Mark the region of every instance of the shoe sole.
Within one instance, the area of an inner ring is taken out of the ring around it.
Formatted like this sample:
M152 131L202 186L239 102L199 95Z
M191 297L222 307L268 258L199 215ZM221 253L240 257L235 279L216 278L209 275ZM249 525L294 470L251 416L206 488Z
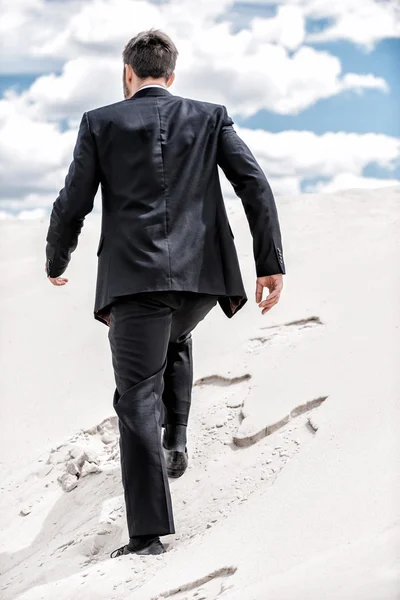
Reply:
M179 472L175 471L167 470L167 474L169 478L173 478L175 479L181 477L186 471L186 469L183 469L185 470Z

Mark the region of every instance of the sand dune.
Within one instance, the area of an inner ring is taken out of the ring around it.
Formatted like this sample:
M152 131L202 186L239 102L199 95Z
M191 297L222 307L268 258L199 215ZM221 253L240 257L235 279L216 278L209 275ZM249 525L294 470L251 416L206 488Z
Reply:
M194 332L195 373L189 447L190 467L183 478L171 481L177 534L163 538L169 550L163 556L109 558L109 552L127 540L119 463L116 418L112 411L113 382L106 327L94 321L92 314L99 218L93 214L87 219L80 242L67 273L69 284L60 290L49 285L44 275L44 242L47 222L0 222L0 273L3 282L1 343L1 411L0 560L2 600L91 600L96 599L251 600L397 600L400 596L400 444L397 431L400 420L399 331L400 276L396 261L400 253L400 187L370 191L350 191L332 195L309 195L279 200L288 275L281 303L263 317L253 300L255 278L248 227L240 202L227 203L250 302L234 319L228 320L217 306Z

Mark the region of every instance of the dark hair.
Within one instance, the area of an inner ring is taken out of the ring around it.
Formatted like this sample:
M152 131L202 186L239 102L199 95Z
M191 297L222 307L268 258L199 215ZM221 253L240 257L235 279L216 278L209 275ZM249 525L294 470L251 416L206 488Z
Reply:
M149 77L156 78L164 77L167 81L174 71L178 52L172 40L164 33L160 30L149 29L151 30L141 32L129 41L126 45L122 54L124 63L131 66L137 77L144 79Z

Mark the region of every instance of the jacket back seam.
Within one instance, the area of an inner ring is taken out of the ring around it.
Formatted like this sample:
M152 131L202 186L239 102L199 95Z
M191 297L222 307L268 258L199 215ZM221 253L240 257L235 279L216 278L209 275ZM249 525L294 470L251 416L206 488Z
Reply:
M162 177L164 192L165 214L166 243L167 247L169 270L169 283L171 287L172 281L171 256L169 242L169 226L168 217L167 186L165 173L164 158L162 134L162 129L161 118L158 101L158 97L155 98L156 110L158 115L160 132L160 140L161 155Z

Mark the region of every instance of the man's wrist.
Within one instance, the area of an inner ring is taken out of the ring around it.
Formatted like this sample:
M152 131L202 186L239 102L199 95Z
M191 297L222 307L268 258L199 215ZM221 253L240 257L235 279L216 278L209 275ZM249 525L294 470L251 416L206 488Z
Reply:
M285 268L280 265L276 265L276 266L272 268L270 267L264 267L259 265L257 266L256 264L256 272L257 278L261 277L265 277L279 274L282 275L286 274Z

